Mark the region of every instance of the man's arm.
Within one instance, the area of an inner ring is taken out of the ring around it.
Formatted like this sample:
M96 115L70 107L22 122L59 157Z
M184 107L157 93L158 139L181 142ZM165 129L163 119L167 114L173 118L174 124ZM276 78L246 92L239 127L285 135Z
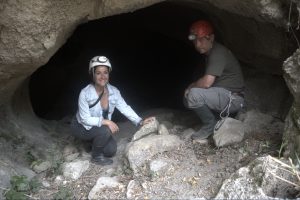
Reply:
M190 89L193 88L207 88L212 87L210 86L214 83L216 76L210 75L204 75L203 77L194 82L190 84L186 90L185 90L184 94L185 98L189 92Z
M214 83L216 76L210 75L204 75L203 77L199 79L195 82L194 83L191 88L194 87L199 88L203 88L208 89L206 88L212 87L210 86Z
M186 97L189 92L191 88L208 88L215 82L216 76L210 75L205 75L201 78L200 78L196 81L192 83L186 88L184 92L184 96Z

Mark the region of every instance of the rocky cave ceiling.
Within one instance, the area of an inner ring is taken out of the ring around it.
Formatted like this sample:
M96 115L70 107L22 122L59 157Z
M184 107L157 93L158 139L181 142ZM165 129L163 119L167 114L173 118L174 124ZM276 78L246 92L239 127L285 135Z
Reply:
M76 99L80 90L89 80L86 71L88 60L95 55L106 55L111 59L114 69L112 75L111 82L120 88L125 98L139 110L159 107L182 108L181 96L185 87L195 76L196 61L199 57L187 39L188 27L191 22L200 18L205 18L214 22L216 29L217 40L230 48L237 56L242 64L245 77L249 86L249 108L257 108L264 111L279 112L281 116L286 114L289 106L282 106L290 103L289 93L282 78L282 63L295 48L290 36L282 26L282 20L274 24L273 19L265 18L265 21L259 21L263 18L250 18L248 13L244 13L239 17L235 11L230 12L216 8L210 4L193 1L167 1L133 12L112 16L82 24L74 32L67 41L51 58L47 64L42 66L31 76L30 87L31 102L35 111L39 116L50 119L58 119L69 114L73 114L76 110ZM259 88L262 79L267 79L267 84L265 88ZM276 13L272 18L283 19L282 13ZM271 106L269 100L277 97L278 101ZM269 92L273 87L277 87L277 93ZM261 98L267 92L271 93L268 98ZM260 103L255 102L257 98L261 99Z
M0 79L3 84L0 91L1 95L0 101L2 105L13 102L15 110L24 109L31 110L31 102L34 108L43 112L43 106L51 110L54 104L65 107L70 104L68 113L74 111L74 103L70 103L75 97L86 78L85 74L85 66L89 59L97 53L102 53L110 56L115 67L113 80L122 87L128 85L125 93L131 103L140 102L136 107L153 107L169 105L171 101L174 107L180 107L179 96L192 75L194 61L197 56L188 42L186 37L189 24L199 18L208 18L214 23L218 40L230 48L242 63L245 75L249 80L250 105L261 109L265 106L269 107L266 111L286 113L287 108L281 106L286 104L287 89L282 78L282 63L296 48L295 41L291 34L286 27L288 20L289 11L297 13L296 5L289 10L289 4L284 1L277 0L269 1L220 1L216 0L194 1L153 1L132 1L126 3L122 1L99 1L91 0L86 2L76 1L54 1L50 2L38 1L31 1L21 2L9 1L1 7L1 70ZM269 98L261 98L266 92L257 85L266 83L270 93ZM61 97L62 103L42 104L48 99L53 100L54 97ZM268 105L269 99L278 99L272 106ZM156 96L162 96L161 101L155 102ZM59 88L63 88L59 94L54 92ZM274 89L275 85L279 89L275 95ZM170 95L164 95L166 90L170 90ZM34 98L42 92L41 98ZM295 21L295 17L291 17L291 22ZM256 99L260 99L261 103L256 103ZM149 105L149 98L154 105ZM141 76L130 76L137 73ZM140 92L143 87L145 92ZM13 94L15 98L11 102ZM71 83L76 86L71 87ZM28 91L28 82L30 87Z

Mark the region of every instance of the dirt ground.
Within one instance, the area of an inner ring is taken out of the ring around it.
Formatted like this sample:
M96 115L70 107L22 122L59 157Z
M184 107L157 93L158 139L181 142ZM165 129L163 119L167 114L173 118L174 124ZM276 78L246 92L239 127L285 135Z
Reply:
M124 138L119 140L118 152L114 159L114 164L110 166L102 166L91 164L88 170L76 181L65 182L65 186L70 193L70 197L77 199L87 199L89 193L97 181L99 177L103 176L118 177L118 181L123 185L122 187L104 190L99 194L99 198L110 199L126 199L127 186L133 179L136 184L131 195L131 199L177 199L200 198L214 198L218 192L224 180L228 178L234 172L238 169L246 165L257 157L268 155L278 157L281 143L281 133L267 133L261 132L252 135L246 138L242 142L226 147L216 148L211 137L206 144L201 144L197 142L187 139L181 147L171 152L164 152L156 155L152 160L158 159L168 161L168 167L160 174L149 174L146 170L138 174L133 174L126 164L124 157L122 153L129 139ZM34 198L43 199L49 199L62 190L61 186L55 183L55 177L48 174L44 174L40 176L51 185L43 188L37 193L33 195ZM173 128L169 130L171 134L175 134L184 140L184 136L182 133L184 129L185 128Z

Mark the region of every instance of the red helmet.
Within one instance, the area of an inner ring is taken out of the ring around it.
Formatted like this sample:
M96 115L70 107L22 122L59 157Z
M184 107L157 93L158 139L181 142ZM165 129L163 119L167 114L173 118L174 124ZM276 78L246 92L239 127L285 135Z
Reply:
M192 40L196 38L194 37L203 37L214 33L213 27L212 27L211 23L205 20L200 20L193 23L190 28L190 34L189 38Z

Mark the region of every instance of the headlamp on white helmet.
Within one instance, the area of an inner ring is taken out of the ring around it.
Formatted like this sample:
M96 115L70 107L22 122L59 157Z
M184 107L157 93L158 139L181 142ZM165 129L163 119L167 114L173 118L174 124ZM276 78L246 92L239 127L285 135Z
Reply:
M92 74L94 73L94 67L99 66L107 66L109 70L109 72L112 71L112 67L110 62L108 58L104 56L97 56L93 57L90 61L89 66L89 73Z

